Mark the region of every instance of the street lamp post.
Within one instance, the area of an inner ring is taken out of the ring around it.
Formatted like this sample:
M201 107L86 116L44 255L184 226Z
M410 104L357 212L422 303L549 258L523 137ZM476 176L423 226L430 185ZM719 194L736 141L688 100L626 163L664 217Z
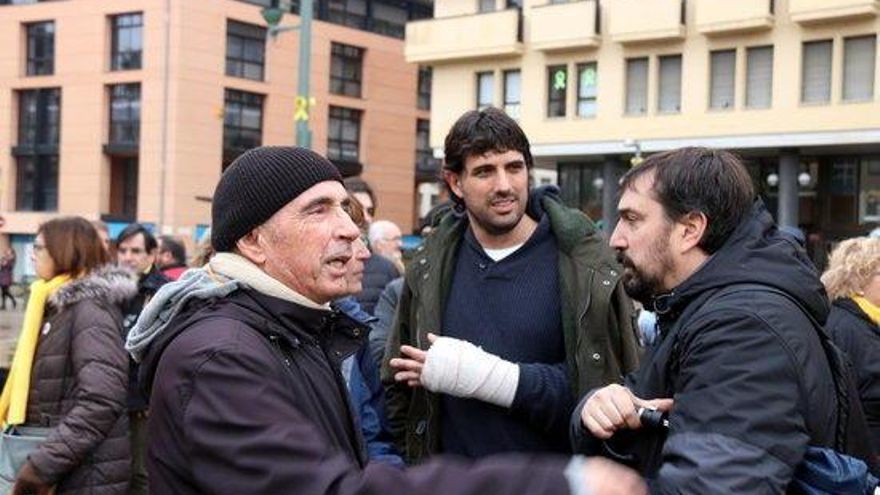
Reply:
M284 13L289 10L290 0L281 0L280 5L276 7L267 7L262 9L261 13L268 26L270 35L273 39L282 32L292 30L299 30L300 37L299 42L298 93L295 100L296 144L301 147L311 148L311 131L309 127L309 113L314 101L310 96L311 27L313 15L313 0L300 0L299 5L300 24L296 26L278 26Z

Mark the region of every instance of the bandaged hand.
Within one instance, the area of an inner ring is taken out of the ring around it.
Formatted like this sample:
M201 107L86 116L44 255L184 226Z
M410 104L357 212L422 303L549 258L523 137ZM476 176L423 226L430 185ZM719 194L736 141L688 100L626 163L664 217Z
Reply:
M519 366L490 353L466 341L449 337L435 337L431 346L427 352L420 379L421 383L427 390L438 393L443 393L458 397L476 399L503 407L510 407L515 397L519 379Z

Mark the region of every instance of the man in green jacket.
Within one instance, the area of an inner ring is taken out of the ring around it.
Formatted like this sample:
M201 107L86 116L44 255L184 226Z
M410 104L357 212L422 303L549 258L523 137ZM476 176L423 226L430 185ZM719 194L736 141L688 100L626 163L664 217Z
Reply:
M529 190L529 171L533 165L528 139L515 121L499 110L492 108L464 113L446 137L444 177L456 207L444 216L410 263L383 365L383 379L387 387L388 415L396 441L411 463L439 452L475 458L496 453L518 451L568 452L567 420L575 404L575 398L595 387L621 381L624 374L637 368L638 352L633 306L620 285L621 270L601 234L582 212L563 206L554 195Z

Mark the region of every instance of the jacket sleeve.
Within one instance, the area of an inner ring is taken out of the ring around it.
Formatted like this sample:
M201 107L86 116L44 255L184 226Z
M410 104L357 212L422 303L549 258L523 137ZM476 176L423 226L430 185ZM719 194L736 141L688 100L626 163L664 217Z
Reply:
M662 449L660 469L651 493L673 494L740 493L783 494L792 478L795 467L803 457L809 440L799 377L799 371L790 349L769 324L756 315L733 310L716 310L695 321L682 338L679 373L674 406L670 416L669 435Z
M394 324L394 320L403 282L401 277L390 282L382 292L374 310L374 316L379 320L373 326L369 336L369 348L373 358L380 367L381 365L389 335Z
M367 448L368 456L372 460L376 460L400 467L404 467L404 462L393 445L385 414L384 401L384 391L380 382L377 366L367 348L363 346L356 355L357 366L352 370L352 374L350 387L355 407L359 411L361 428Z
M394 371L388 364L390 358L400 357L400 345L405 344L411 344L411 313L413 309L413 295L407 278L404 282L394 319L387 341L381 368L381 379L385 389L387 418L390 431L398 451L406 453L406 421L412 398L412 391L407 385L394 382Z
M515 414L524 418L530 423L545 432L558 434L561 438L565 436L566 426L574 404L574 400L569 382L566 363L562 362L557 364L532 363L528 364L519 364L520 374L519 381L511 410Z
M71 311L76 311L72 328L71 354L70 358L75 380L73 406L52 431L47 439L29 458L44 481L54 485L67 473L82 463L89 454L102 443L126 409L126 402L128 382L128 360L118 331L111 316L94 303L81 302Z
M275 358L268 354L220 350L212 354L199 368L184 415L187 448L197 489L203 493L236 493L269 494L297 492L318 495L354 495L376 493L401 493L478 495L493 491L539 495L568 493L568 484L564 475L565 459L520 458L476 463L438 461L406 471L376 462L361 470L349 457L331 447L309 417L298 411L295 393L284 382L271 376L279 371L267 366L267 361Z
M609 328L617 328L617 334L614 342L617 349L617 355L622 377L637 370L639 365L642 352L639 342L637 322L637 314L633 302L625 292L622 281L618 283L611 297L611 311L608 317L614 320L609 322Z

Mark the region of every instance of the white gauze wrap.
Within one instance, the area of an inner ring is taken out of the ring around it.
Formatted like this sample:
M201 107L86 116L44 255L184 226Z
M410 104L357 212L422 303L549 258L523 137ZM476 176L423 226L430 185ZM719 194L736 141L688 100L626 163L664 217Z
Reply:
M420 380L423 386L431 392L442 393L464 398L472 398L507 408L512 404L517 390L519 377L519 366L487 352L466 341L448 337L439 337L428 350Z

